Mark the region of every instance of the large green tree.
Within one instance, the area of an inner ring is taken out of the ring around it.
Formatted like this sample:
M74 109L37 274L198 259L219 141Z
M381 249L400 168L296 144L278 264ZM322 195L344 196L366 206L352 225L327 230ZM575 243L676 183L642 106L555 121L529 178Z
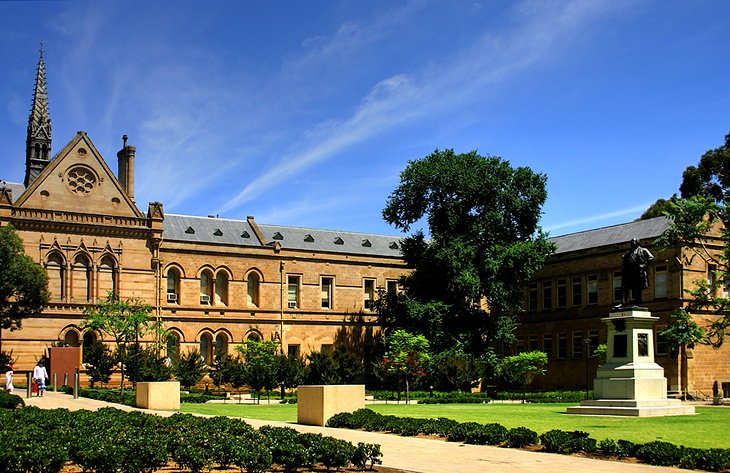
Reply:
M0 226L0 353L2 353L2 330L16 330L21 328L22 320L40 312L43 306L48 302L49 294L47 289L48 283L48 277L44 268L33 262L30 256L24 254L22 241L12 225Z
M437 150L423 159L411 161L401 174L399 186L390 195L383 213L385 220L399 229L408 232L415 225L425 223L428 227L428 236L420 229L402 241L402 256L413 271L401 281L405 294L383 298L377 309L386 328L400 327L415 333L427 334L436 352L458 345L473 353L482 354L493 341L511 341L517 312L521 311L524 287L555 248L538 226L542 206L546 199L546 177L525 167L512 167L510 163L498 157L480 155L476 152L457 154L452 150Z

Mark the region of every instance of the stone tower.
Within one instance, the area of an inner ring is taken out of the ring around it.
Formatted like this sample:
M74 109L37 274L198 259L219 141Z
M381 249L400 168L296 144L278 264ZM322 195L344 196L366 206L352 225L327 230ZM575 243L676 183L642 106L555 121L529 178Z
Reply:
M26 172L24 180L24 184L27 189L49 162L51 158L51 124L48 106L42 46L37 68L33 100L27 130L26 153Z

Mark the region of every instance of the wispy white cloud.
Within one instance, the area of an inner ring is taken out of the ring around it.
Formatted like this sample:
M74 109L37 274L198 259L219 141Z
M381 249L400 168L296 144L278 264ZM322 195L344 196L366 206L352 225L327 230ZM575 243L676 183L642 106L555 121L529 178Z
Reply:
M576 32L585 28L608 11L612 2L571 2L559 5L528 1L515 8L514 28L503 32L486 33L472 47L453 58L449 63L440 63L436 66L425 66L419 73L395 75L377 82L355 108L349 118L319 123L297 147L297 151L288 153L246 185L219 209L221 213L231 210L256 198L265 192L297 175L307 168L338 155L351 146L404 123L443 116L478 97L482 99L490 94L489 85L502 84L537 65L547 63L564 54ZM331 44L319 50L330 51L338 48ZM344 41L352 41L353 34L344 35Z
M550 225L544 228L545 231L550 232L563 228L578 227L588 224L594 224L598 222L603 222L621 217L626 217L631 216L636 217L647 209L653 202L649 202L644 204L629 208L621 209L600 214L592 215L588 217L562 222Z

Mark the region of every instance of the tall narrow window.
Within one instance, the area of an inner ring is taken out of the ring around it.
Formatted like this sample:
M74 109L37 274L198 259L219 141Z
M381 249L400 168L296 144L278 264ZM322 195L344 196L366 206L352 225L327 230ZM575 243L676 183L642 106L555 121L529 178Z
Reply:
M105 255L101 260L98 269L99 276L98 281L98 298L105 298L109 292L110 292L116 295L118 291L116 287L117 273L115 260L110 255Z
M287 278L288 308L299 308L300 306L299 295L300 287L300 276L289 275Z
M669 342L666 336L663 336L662 333L666 328L666 326L657 326L656 329L656 342L655 347L656 355L666 356L670 353Z
M656 299L665 298L668 296L668 273L666 265L659 265L655 267L655 279L654 290Z
M215 339L215 356L219 357L223 355L228 355L228 338L224 333L219 333Z
M52 297L57 300L65 300L65 264L62 257L57 253L53 253L48 256L46 264L46 269L49 277L48 284L48 289Z
M613 302L620 302L622 299L622 274L619 270L613 273Z
M228 274L224 271L219 271L216 275L215 282L215 305L228 305Z
M168 303L179 303L180 272L176 268L172 267L167 270L167 281L166 298Z
M557 359L567 359L568 343L568 337L567 333L559 333L557 337Z
M374 308L375 296L375 279L363 279L364 301L364 306L365 310L371 310Z
M544 334L543 337L543 352L546 353L548 361L552 360L553 358L553 343L552 334Z
M91 331L88 331L83 334L82 341L82 361L85 363L89 362L88 358L90 351L91 346L97 341L97 336L95 332Z
M583 359L583 351L584 337L582 332L575 331L572 335L572 359Z
M204 270L200 276L200 304L211 304L212 294L212 287L213 283L212 278L212 273L208 270Z
M528 340L528 347L529 351L538 351L539 349L539 340L538 335L534 334L535 335L529 335Z
M249 306L255 307L259 307L259 292L260 282L259 275L255 272L250 272L247 279L247 301Z
M567 283L566 279L559 279L556 286L557 294L557 308L561 309L566 308L567 304Z
M587 356L594 357L595 351L599 344L599 332L596 330L589 330L587 337L589 341L588 347L588 351Z
M583 305L583 285L581 276L577 276L572 278L572 307L579 307Z
M542 282L543 304L543 310L552 310L553 306L552 297L553 295L552 290L552 286L551 282Z
M398 290L398 281L396 280L387 280L386 283L386 292L389 294L396 294Z
M531 312L536 312L538 309L538 283L530 283L528 290L528 310Z
M587 277L587 301L588 305L594 305L598 304L598 276L594 274Z
M180 338L176 333L172 332L167 332L166 347L167 357L171 359L175 359L178 357L179 353Z
M321 308L326 309L333 309L332 301L334 281L332 277L321 277Z
M91 298L91 284L92 280L91 275L91 263L87 256L80 254L74 258L74 261L72 267L72 296L75 302L88 302Z
M200 351L201 357L206 364L211 365L213 360L213 344L212 335L208 333L203 333L200 338Z

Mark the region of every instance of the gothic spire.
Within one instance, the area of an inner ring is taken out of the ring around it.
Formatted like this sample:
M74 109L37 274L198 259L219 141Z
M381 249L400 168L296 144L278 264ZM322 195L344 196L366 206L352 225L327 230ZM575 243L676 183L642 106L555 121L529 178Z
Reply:
M26 147L26 173L24 183L26 188L31 184L49 162L51 155L51 121L49 115L43 55L43 44L41 43L39 62L37 68L33 98L28 124Z

